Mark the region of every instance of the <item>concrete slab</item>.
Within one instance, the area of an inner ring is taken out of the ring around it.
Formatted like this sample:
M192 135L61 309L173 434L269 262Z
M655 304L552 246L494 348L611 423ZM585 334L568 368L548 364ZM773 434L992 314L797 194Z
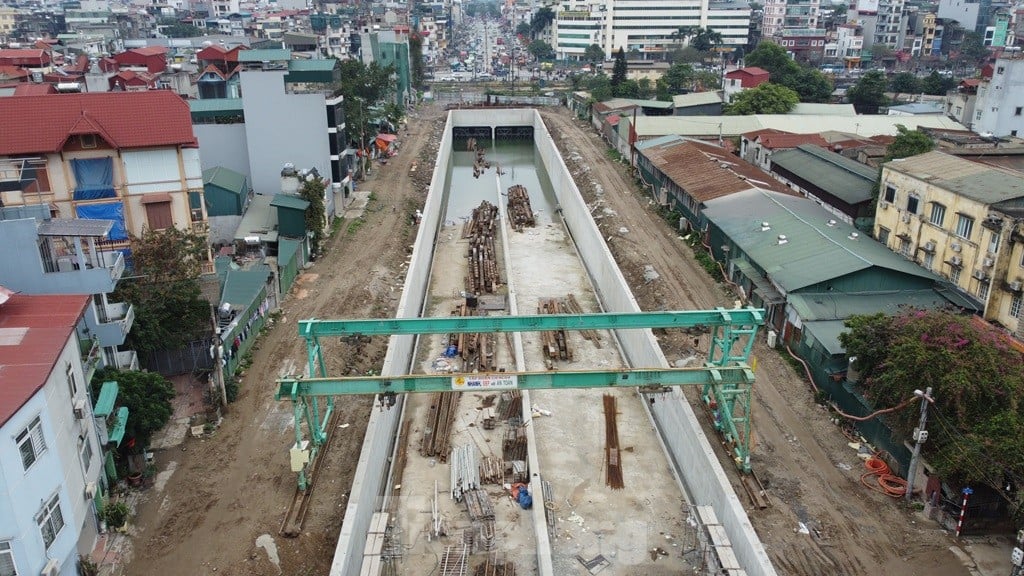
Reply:
M362 217L369 202L369 198L372 192L368 190L356 190L352 195L347 206L341 216L346 219L354 219Z

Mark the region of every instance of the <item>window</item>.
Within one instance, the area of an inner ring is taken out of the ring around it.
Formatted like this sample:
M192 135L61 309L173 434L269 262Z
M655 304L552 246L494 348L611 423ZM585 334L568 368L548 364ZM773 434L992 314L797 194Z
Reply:
M60 506L59 498L59 494L55 494L43 507L37 517L37 521L46 549L50 547L65 524Z
M81 457L84 470L87 474L91 466L91 460L93 455L93 451L89 437L87 435L83 440L80 452Z
M883 244L887 246L890 234L890 230L884 227L879 227L878 236L878 241Z
M66 370L66 377L68 384L71 397L73 400L77 395L77 384L74 372L73 366L71 363L67 363Z
M896 189L894 186L887 184L885 188L884 200L890 203L894 203L896 195Z
M38 415L15 439L19 447L23 462L23 466L26 471L30 468L42 453L46 450L46 446L41 426L41 421Z
M911 252L911 244L910 240L905 238L900 238L900 245L899 250L900 254L906 257L909 257Z
M929 270L933 270L934 258L934 253L929 252L925 252L923 259L923 267Z
M1018 132L1017 130L1011 130L1010 136L1016 137Z
M961 269L957 267L952 267L949 278L952 283L958 285L960 280Z
M907 211L912 214L917 214L920 200L917 196L912 195L908 195L907 202Z
M163 230L173 228L173 218L171 210L171 205L169 201L162 201L160 202L151 202L145 204L148 225L151 230Z
M958 217L955 235L965 239L969 239L973 230L974 219L963 214L958 214Z
M0 576L18 576L18 572L14 561L13 552L9 541L0 541Z
M941 204L937 203L932 203L931 209L930 222L932 224L941 227L943 223L944 219L945 211L945 206Z
M1015 110L1015 116L1021 116L1022 114L1022 110L1024 110L1024 108L1020 107L1016 107Z
M985 282L979 282L978 288L976 294L979 298L983 301L987 300L989 292L989 284Z
M996 254L999 250L1001 237L999 232L995 231L991 231L989 243L988 248L988 252L992 254Z
M1010 316L1016 318L1021 319L1022 297L1018 294L1014 294L1011 299L1009 310ZM2 568L2 562L0 562L0 568Z
M998 66L996 72L998 74L1003 74L1005 69L1004 68L1003 66Z

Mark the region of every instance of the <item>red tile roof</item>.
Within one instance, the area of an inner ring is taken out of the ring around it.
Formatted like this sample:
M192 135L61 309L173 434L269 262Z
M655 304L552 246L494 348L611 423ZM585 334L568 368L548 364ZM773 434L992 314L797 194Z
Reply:
M168 52L168 48L163 46L149 46L151 47L146 47L131 49L127 51L132 52L144 56L164 55Z
M760 136L771 134L792 134L788 132L772 128L765 128L742 134L741 137L751 141L755 140Z
M23 83L16 87L13 96L36 96L56 93L56 88L50 83L42 83L38 84L30 83Z
M726 77L733 78L731 77L744 75L751 76L769 75L769 72L765 70L758 67L746 67L731 71L726 74Z
M776 181L771 176L720 147L702 142L684 141L644 149L640 153L647 157L655 167L693 198L701 203L755 187L792 195L794 192Z
M100 135L116 148L134 148L179 145L192 148L198 145L192 126L189 106L179 95L167 90L153 90L140 92L120 93L75 93L40 96L0 98L0 117L5 119L4 138L0 139L0 154L20 154L56 152L62 149L69 136L91 131Z
M0 78L6 78L10 79L17 78L26 78L30 76L32 72L16 66L0 65Z
M978 78L969 78L961 81L959 86L970 87L978 87L982 81Z
M31 295L15 294L0 306L0 427L4 424L26 404L46 383L69 339L73 337L76 325L84 312L89 299L89 295Z
M41 49L0 49L0 58L42 58L46 51Z

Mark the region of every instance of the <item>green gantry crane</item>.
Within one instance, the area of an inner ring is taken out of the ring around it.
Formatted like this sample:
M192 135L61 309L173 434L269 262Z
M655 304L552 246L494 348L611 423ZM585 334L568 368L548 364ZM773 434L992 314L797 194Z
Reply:
M749 473L750 419L750 401L754 375L748 361L759 327L764 324L764 310L751 308L719 309L714 310L552 315L448 317L428 318L329 320L312 319L299 321L299 335L306 340L309 377L292 376L279 379L276 400L292 400L295 420L295 444L291 450L291 467L298 475L298 489L303 492L308 485L307 469L329 437L328 423L334 410L334 396L376 393L383 404L393 403L396 394L476 390L597 388L602 387L638 387L645 393L666 392L670 386L703 385L703 402L712 410L716 429L722 433L739 468ZM604 329L628 330L653 328L676 329L711 333L711 341L707 361L703 367L669 368L651 367L611 370L475 373L387 376L328 377L321 344L321 338L460 333L482 333ZM310 439L304 439L303 423ZM324 407L320 406L320 398L327 398Z

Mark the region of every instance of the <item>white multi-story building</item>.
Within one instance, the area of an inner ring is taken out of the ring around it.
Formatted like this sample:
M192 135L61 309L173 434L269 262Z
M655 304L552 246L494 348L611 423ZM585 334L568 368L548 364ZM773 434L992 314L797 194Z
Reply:
M762 35L766 38L770 38L776 35L784 29L817 29L820 19L820 0L769 0L764 4L762 19Z
M991 78L983 79L977 89L977 97L974 109L974 117L970 125L973 131L980 134L991 134L995 136L1024 136L1024 59L1019 53L1011 57L998 58L994 66Z
M596 44L604 50L607 59L621 48L627 52L638 51L643 59L657 59L676 46L681 45L677 33L681 27L698 27L713 30L722 35L724 47L736 47L745 45L748 38L751 10L747 2L740 0L731 1L685 0L569 0L558 7L556 18L552 24L553 28L554 47L559 58L579 59L590 44Z
M4 392L0 397L0 574L77 576L77 556L92 552L99 529L94 501L102 468L101 448L96 425L92 417L77 330L90 298L86 295L27 296L0 289L0 365Z

